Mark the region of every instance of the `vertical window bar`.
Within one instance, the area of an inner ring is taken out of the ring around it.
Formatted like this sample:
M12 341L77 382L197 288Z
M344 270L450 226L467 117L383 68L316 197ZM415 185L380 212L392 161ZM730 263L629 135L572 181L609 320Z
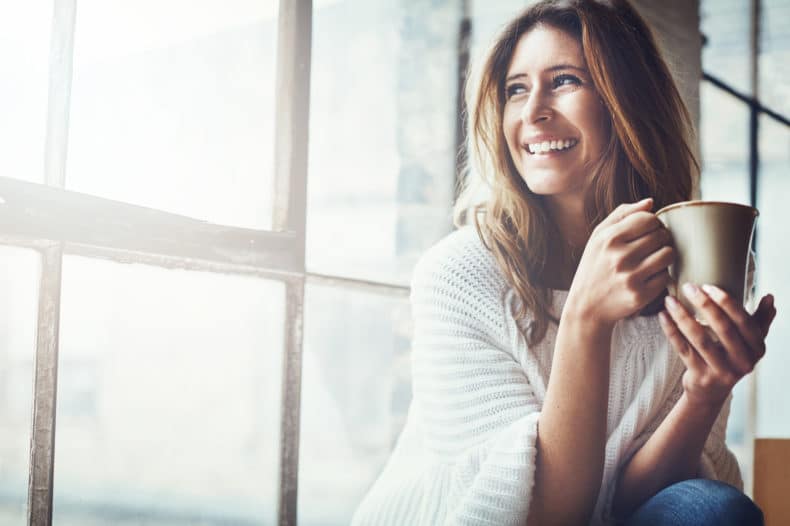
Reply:
M280 489L278 501L278 525L283 526L297 526L298 474L299 460L300 415L302 356L303 331L304 277L286 282L286 321L285 350L282 392L282 409L280 439Z
M759 122L759 76L760 0L751 0L750 5L750 83L752 100L749 105L750 115L750 122L749 139L750 143L749 174L750 203L753 208L757 206L759 158L758 128ZM747 439L747 444L751 443L751 447L747 448L749 463L752 467L752 473L746 474L744 482L744 490L749 495L753 495L754 442L756 438L757 420L757 399L759 371L749 377L748 386L747 413L745 427L745 432ZM756 251L759 228L755 228L752 240L752 250Z
M30 471L28 493L28 521L30 526L50 526L52 519L54 450L57 384L57 366L62 260L62 245L58 245L42 250L42 260L39 299L36 345L33 426L31 442Z
M455 161L455 197L457 198L463 183L464 171L468 155L465 148L467 117L465 95L465 86L469 67L472 30L470 15L469 0L462 0L462 16L460 25L457 51L458 59L458 81L456 94L457 98L456 105L456 125L455 150L456 154Z
M30 467L28 491L28 521L31 526L49 526L52 522L57 383L58 344L63 245L58 243L43 250L39 294L36 346L33 412L33 427L31 435ZM44 154L45 180L47 185L62 188L65 184L66 161L76 5L76 0L56 0L54 4L50 46L48 100L45 148Z
M279 11L277 57L275 144L275 195L273 224L275 230L291 230L301 237L301 260L304 260L304 243L306 219L306 194L311 56L312 0L280 0Z
M296 257L303 275L286 283L286 327L280 443L280 491L278 499L278 522L280 526L295 526L297 522L297 501L301 373L302 363L304 286L307 185L307 170L312 20L312 0L281 0L279 8L277 58L275 142L275 195L273 225L275 230L288 230L297 234Z

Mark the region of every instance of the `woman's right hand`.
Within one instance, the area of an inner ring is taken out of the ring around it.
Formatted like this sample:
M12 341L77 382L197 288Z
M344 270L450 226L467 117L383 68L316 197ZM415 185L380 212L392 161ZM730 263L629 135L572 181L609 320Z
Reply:
M569 291L566 307L581 319L599 324L606 328L612 328L616 322L639 311L657 297L671 281L667 267L674 262L675 256L669 232L651 210L653 203L652 197L638 202L620 205L594 229L586 245Z

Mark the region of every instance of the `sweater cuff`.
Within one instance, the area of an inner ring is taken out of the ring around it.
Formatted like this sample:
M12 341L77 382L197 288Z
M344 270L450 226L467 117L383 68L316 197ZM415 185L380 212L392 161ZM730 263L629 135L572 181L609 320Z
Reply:
M534 483L537 431L539 412L528 414L514 422L488 441L466 453L455 463L450 492L450 511L445 524L460 525L503 525L523 526L527 518Z

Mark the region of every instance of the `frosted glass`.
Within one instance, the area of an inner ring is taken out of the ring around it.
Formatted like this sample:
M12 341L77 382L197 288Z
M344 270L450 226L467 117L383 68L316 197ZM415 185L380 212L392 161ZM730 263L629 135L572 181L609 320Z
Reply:
M56 442L54 523L60 525L139 524L275 524L278 486L280 405L284 319L284 285L252 278L120 264L69 256L64 261Z

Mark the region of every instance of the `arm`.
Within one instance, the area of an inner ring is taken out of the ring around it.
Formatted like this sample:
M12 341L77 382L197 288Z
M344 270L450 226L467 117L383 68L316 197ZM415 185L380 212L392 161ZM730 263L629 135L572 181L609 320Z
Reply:
M622 518L629 516L643 502L662 489L676 482L696 477L704 444L721 409L722 404L702 405L691 402L685 392L655 432L631 459L621 474L614 497L613 510L615 517Z
M535 486L529 524L580 524L587 520L595 505L603 470L606 435L606 419L609 378L609 354L612 330L584 322L569 312L564 314L559 328L550 378L538 428ZM583 347L576 342L587 342Z
M596 227L591 235L573 280L559 326L549 382L538 426L535 486L529 518L531 524L583 524L588 522L599 494L604 464L610 368L611 338L615 322L640 310L663 290L669 279L666 269L673 259L672 248L666 245L668 239L655 216L646 211L653 202L645 200L634 204L622 205Z
M683 394L664 421L626 466L616 492L613 505L616 516L624 517L631 513L645 500L671 483L696 476L704 444L725 402L736 382L750 372L765 352L764 341L776 312L772 297L765 296L754 314L750 315L728 295L716 287L684 287L684 292L702 311L711 329L704 328L677 302L667 298L668 313L662 312L659 316L663 330L687 367L683 377Z

